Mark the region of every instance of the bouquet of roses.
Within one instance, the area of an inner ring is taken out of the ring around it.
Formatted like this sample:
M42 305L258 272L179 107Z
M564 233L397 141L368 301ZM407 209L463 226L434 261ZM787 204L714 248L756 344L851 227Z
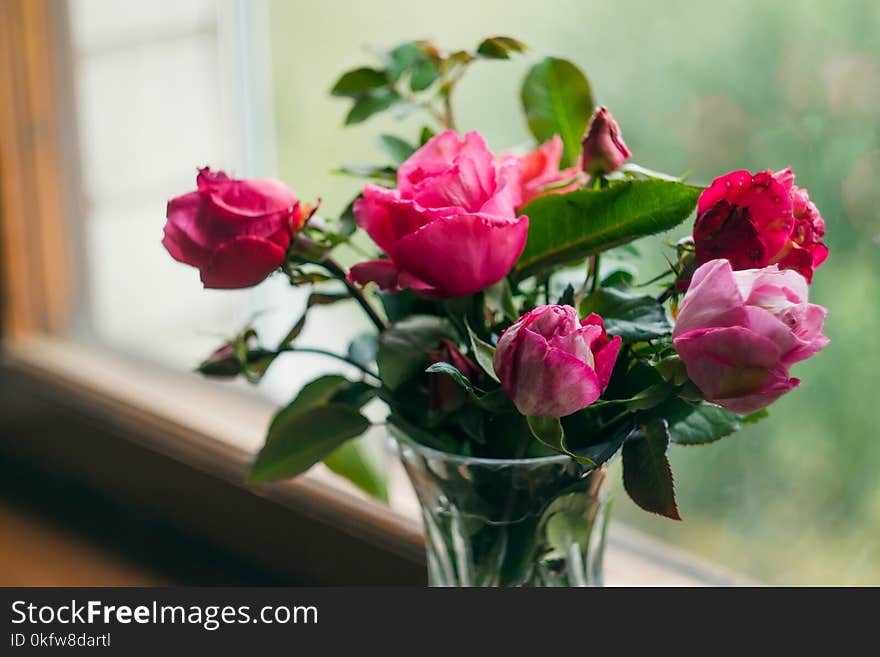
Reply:
M381 134L389 164L344 167L341 172L370 180L339 218L323 217L279 181L235 179L207 168L198 171L197 190L169 202L164 245L175 259L199 268L205 288L243 288L279 271L292 285L312 287L304 312L279 344L265 345L250 326L211 355L198 369L208 376L243 376L255 382L282 353L315 350L297 343L311 307L354 300L375 325L375 332L355 338L346 354L329 354L358 368L358 379L328 374L308 384L275 418L250 475L254 483L297 476L322 459L344 474L369 423L361 408L371 400L381 398L423 504L429 532L448 521L467 548L452 541L429 560L434 579L465 579L463 562L488 559L510 576L467 581L522 583L560 573L560 559L572 570L554 514L572 507L575 492L595 492L596 477L612 457L622 453L624 489L642 509L678 519L667 453L669 446L711 443L767 415L765 407L798 385L789 368L827 345L822 329L826 309L807 301L812 274L827 256L823 220L805 189L795 186L792 170L726 173L705 189L633 164L617 123L605 107L595 109L591 86L577 66L561 58L545 58L530 67L521 89L522 106L537 147L524 152L493 152L478 131L456 132L451 99L461 76L473 65L522 55L526 46L510 37L494 37L470 51L444 52L428 41L407 42L387 52L379 66L353 69L340 78L330 93L352 102L345 124L357 124L380 112L425 112L430 122L414 140ZM639 283L637 239L675 228L696 212L692 235L669 245L665 270ZM374 258L345 267L337 258L362 229L377 247ZM522 474L491 482L476 469L517 465L555 464L551 475ZM486 526L505 526L532 517L527 529L500 537ZM599 507L576 503L574 517L595 525ZM429 493L425 479L442 480L437 494Z

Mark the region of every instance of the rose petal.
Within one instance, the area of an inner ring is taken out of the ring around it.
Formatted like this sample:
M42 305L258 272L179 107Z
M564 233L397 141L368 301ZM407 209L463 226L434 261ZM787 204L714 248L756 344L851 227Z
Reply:
M374 282L382 289L396 292L401 289L398 282L399 271L392 261L388 260L374 260L365 262L358 263L351 267L346 278L351 282L363 286L370 282Z
M547 417L562 417L575 412L589 405L599 397L601 392L596 373L586 364L564 351L550 347L540 335L526 329L520 335L517 352L514 356L516 363L516 375L505 390L522 414Z
M742 298L730 264L727 260L717 259L703 265L695 272L687 292L679 308L673 333L674 337L702 328L743 325L746 321L746 315Z
M164 229L164 236L162 244L173 258L181 262L200 268L206 266L210 262L211 254L208 244L201 244L190 236L190 231L197 237L205 238L196 228L202 202L200 196L196 191L176 198L169 201L167 209L167 219Z
M255 180L231 180L214 185L204 192L216 211L233 218L262 218L268 215L290 214L297 201L295 194L285 185L279 181L264 179Z
M399 239L387 252L399 268L430 284L444 297L461 296L472 294L499 281L510 271L524 248L528 229L528 217L522 216L512 221L484 215L467 214L445 219L436 220Z
M286 252L276 244L263 238L245 235L226 242L216 249L208 266L201 270L201 280L206 288L231 289L250 287L259 283L283 264Z
M777 345L769 339L757 334L742 326L699 329L674 338L674 345L685 364L689 378L697 385L707 398L714 401L754 393L764 388L772 378L770 371L778 366L781 353Z

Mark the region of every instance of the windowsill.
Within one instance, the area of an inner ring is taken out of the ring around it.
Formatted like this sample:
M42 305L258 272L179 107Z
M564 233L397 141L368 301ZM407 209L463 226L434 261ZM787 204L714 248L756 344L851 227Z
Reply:
M400 468L391 469L393 510L367 498L347 482L320 465L298 480L245 488L243 481L253 452L262 445L263 433L275 409L267 400L197 377L138 362L102 349L50 337L36 337L6 345L2 367L49 389L55 399L72 398L77 411L123 423L127 440L244 490L250 494L340 530L343 534L385 553L410 567L423 563L421 530L414 497ZM612 523L606 555L606 580L609 585L635 585L688 586L746 584L750 582L617 523Z

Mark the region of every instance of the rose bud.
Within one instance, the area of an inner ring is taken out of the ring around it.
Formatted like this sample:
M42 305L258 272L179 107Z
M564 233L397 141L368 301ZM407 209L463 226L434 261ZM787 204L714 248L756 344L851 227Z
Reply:
M585 172L591 175L611 173L619 168L632 154L622 139L618 125L605 106L601 106L592 116L582 143L582 167Z
M824 222L816 207L810 200L807 191L793 185L794 176L789 168L774 174L768 170L753 175L746 171L734 171L716 179L700 196L693 234L697 260L701 264L717 258L727 258L735 270L765 267L774 263L785 269L794 269L811 282L814 270L828 257L828 249L821 241L825 231Z
M517 162L521 172L521 206L525 205L535 198L545 194L570 192L579 188L584 177L581 171L576 167L560 169L564 146L559 134L525 155L519 156L508 154L502 156L502 160L510 158Z
M462 142L454 131L449 130L435 136L399 167L396 190L367 184L362 197L354 205L355 219L389 258L356 264L349 273L349 280L362 285L372 281L384 289L395 291L408 288L427 298L445 298L472 294L499 281L510 271L524 248L528 229L528 217L516 215L515 208L521 203L519 166L510 161L496 163L482 136L476 132L468 133Z
M594 313L580 321L575 308L565 305L539 306L524 315L503 333L497 345L493 365L504 390L524 416L563 417L582 409L597 400L608 384L620 348L621 337L607 337L602 318Z
M467 394L458 383L448 376L440 374L429 374L428 382L430 405L433 410L453 410L459 406L465 401ZM480 373L478 366L470 359L459 351L453 342L447 339L441 339L436 350L428 352L428 365L442 362L450 364L457 368L469 381L475 383Z
M822 331L826 310L821 306L808 303L808 285L803 276L793 270L781 270L775 265L764 268L735 271L727 260L719 259L704 264L697 269L680 306L673 333L673 344L685 364L689 377L703 393L706 399L738 413L751 413L765 407L799 384L799 379L789 377L789 366L808 358L826 346L829 341Z
M245 372L234 343L226 343L212 353L197 366L196 371L206 376L219 377L234 377ZM275 353L260 347L248 347L246 351L246 367L265 359L271 358Z
M292 235L300 228L306 217L292 191L282 183L272 180L237 180L229 178L224 172L202 168L198 174L196 191L172 199L167 205L167 217L162 244L174 259L199 268L203 285L207 288L244 288L258 284L283 264Z

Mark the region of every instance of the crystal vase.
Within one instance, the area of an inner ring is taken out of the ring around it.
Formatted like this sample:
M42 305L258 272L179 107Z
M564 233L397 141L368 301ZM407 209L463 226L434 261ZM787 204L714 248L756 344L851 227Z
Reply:
M477 587L502 587L601 586L603 582L603 558L606 528L609 515L605 465L590 469L565 456L509 460L464 457L431 449L392 429L393 442L418 497L424 521L429 581L430 586Z

